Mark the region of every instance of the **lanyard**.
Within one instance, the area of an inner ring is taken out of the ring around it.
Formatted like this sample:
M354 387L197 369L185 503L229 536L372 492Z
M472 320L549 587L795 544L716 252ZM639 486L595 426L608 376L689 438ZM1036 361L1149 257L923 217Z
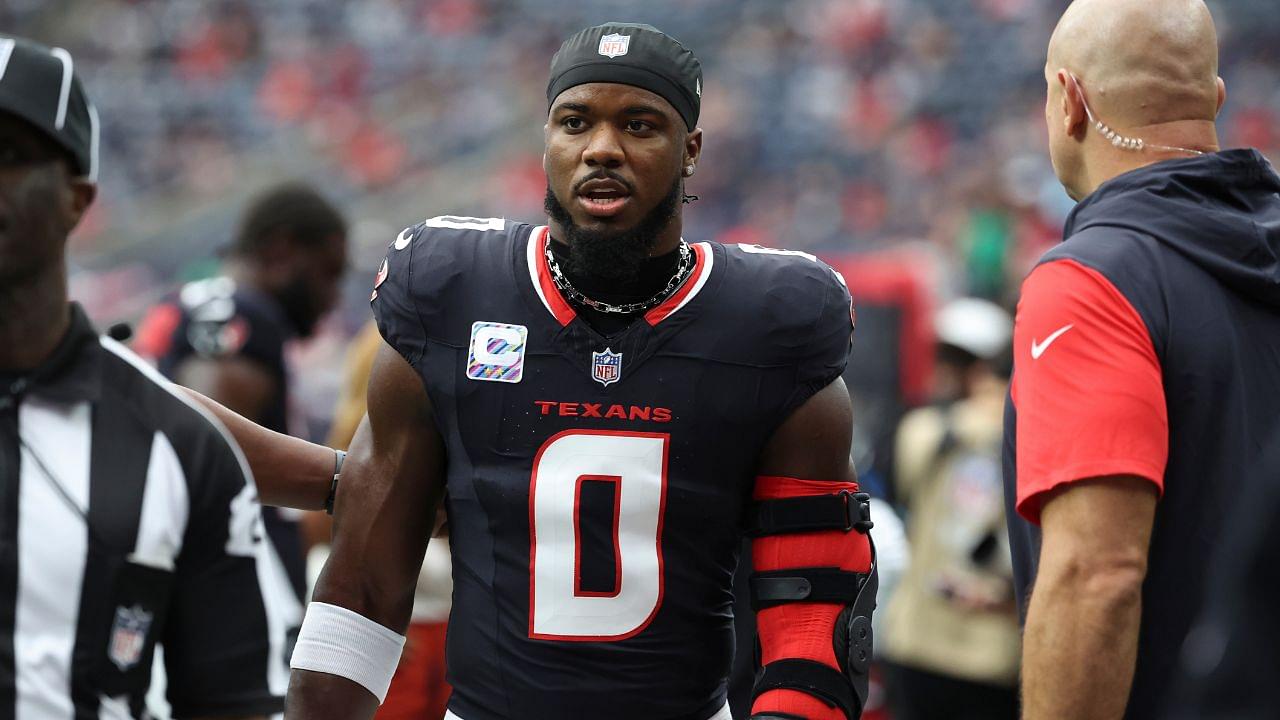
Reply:
M0 395L0 412L13 412L14 431L21 452L27 455L40 475L47 482L67 508L80 518L85 525L91 543L110 554L119 554L95 530L89 518L87 511L76 502L64 484L49 467L40 454L22 437L17 416L17 407L26 383L24 378L14 383L9 394Z

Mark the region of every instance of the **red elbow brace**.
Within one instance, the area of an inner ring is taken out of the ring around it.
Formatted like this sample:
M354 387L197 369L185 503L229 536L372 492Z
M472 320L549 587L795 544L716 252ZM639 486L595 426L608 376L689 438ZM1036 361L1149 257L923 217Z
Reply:
M806 480L782 477L758 477L747 531L755 536L752 545L754 572L751 581L753 606L757 608L760 662L765 671L758 678L751 715L812 720L844 720L858 717L865 699L866 673L871 651L870 619L876 589L867 497L854 482Z

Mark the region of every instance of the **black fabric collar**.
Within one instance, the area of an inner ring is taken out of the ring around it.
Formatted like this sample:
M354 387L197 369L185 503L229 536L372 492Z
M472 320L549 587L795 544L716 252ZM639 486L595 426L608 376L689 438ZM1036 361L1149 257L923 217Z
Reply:
M620 304L642 301L652 297L667 285L679 264L680 255L678 248L662 255L646 259L635 276L623 281L604 281L577 273L570 261L571 253L569 246L554 240L550 240L550 247L567 278L578 290L601 302ZM580 309L578 305L574 304L575 309Z
M101 395L102 362L103 350L98 341L98 334L78 303L71 302L71 320L68 330L58 345L39 367L29 373L11 379L8 387L0 388L0 396L34 395L57 402L97 401Z

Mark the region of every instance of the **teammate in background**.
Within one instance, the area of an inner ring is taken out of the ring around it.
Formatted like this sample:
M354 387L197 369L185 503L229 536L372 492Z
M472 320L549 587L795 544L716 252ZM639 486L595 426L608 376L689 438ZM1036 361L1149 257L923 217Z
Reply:
M964 719L993 720L1018 718L1017 684L1020 635L1014 601L1000 473L1002 423L1012 319L1001 307L984 300L964 298L947 303L936 315L938 367L937 404L911 411L901 422L897 437L895 493L907 510L911 558L906 574L884 611L888 624L882 645L885 657L893 663L889 672L890 706L894 720Z
M216 421L116 341L99 337L78 304L67 301L66 240L95 198L100 129L97 114L74 72L71 54L17 38L0 36L0 527L0 717L34 720L143 717L156 643L163 644L168 702L178 717L264 717L282 711L287 679L285 629L300 622L301 608L286 589L285 573L261 538L261 520L253 480L236 447Z
M1225 99L1213 19L1202 0L1077 0L1062 17L1048 49L1046 114L1053 165L1066 190L1081 202L1067 220L1063 243L1046 254L1024 282L1014 335L1015 368L1006 427L1006 485L1017 586L1023 598L1033 585L1025 620L1022 698L1026 718L1152 718L1171 693L1183 639L1201 605L1214 551L1230 521L1231 502L1250 480L1267 442L1280 430L1280 260L1280 175L1254 150L1219 151L1215 119Z
M242 218L222 276L186 284L174 300L154 308L139 328L138 351L157 360L160 371L177 383L200 392L264 426L282 433L290 432L289 401L289 373L285 359L285 344L293 338L309 338L321 317L334 306L346 260L346 225L338 210L314 190L301 184L284 184L256 196ZM296 512L268 507L264 513L267 533L289 572L291 583L300 599L305 595L305 556Z
M376 713L377 720L442 720L451 690L445 678L445 639L453 586L448 538L436 536L428 545L415 587L413 605L404 649L385 700ZM367 411L367 389L378 350L384 343L375 324L370 322L352 340L346 359L346 375L327 443L332 448L347 449ZM322 513L309 513L303 522L308 531L316 534L313 544L328 546L332 526L329 516Z
M836 272L807 254L682 240L683 181L695 173L703 141L697 119L703 87L700 64L679 42L649 26L615 23L587 29L567 40L552 61L545 135L548 226L441 215L407 229L395 239L377 276L372 308L385 342L373 366L368 411L336 486L335 541L294 653L288 712L299 719L372 717L395 669L420 561L445 487L455 582L448 649L450 716L471 720L581 718L728 718L725 696L733 633L731 580L742 533L755 535L753 585L764 669L752 710L756 718L856 719L865 701L875 583L866 496L858 493L849 465L852 411L842 379L852 332L849 292ZM280 498L317 484L330 450L291 442L229 416L255 467L282 471Z

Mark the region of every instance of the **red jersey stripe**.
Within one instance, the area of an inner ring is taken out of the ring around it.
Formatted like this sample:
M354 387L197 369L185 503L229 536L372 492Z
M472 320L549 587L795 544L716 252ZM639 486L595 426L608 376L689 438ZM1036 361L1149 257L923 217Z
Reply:
M692 251L695 255L695 266L689 277L679 289L670 297L662 303L648 311L645 315L646 321L653 327L680 309L699 292L709 276L713 261L710 249L705 243L696 243L691 246Z
M560 293L552 277L546 258L546 247L550 240L548 227L544 226L533 231L529 246L528 259L535 290L544 305L562 326L568 325L576 317L576 313Z

